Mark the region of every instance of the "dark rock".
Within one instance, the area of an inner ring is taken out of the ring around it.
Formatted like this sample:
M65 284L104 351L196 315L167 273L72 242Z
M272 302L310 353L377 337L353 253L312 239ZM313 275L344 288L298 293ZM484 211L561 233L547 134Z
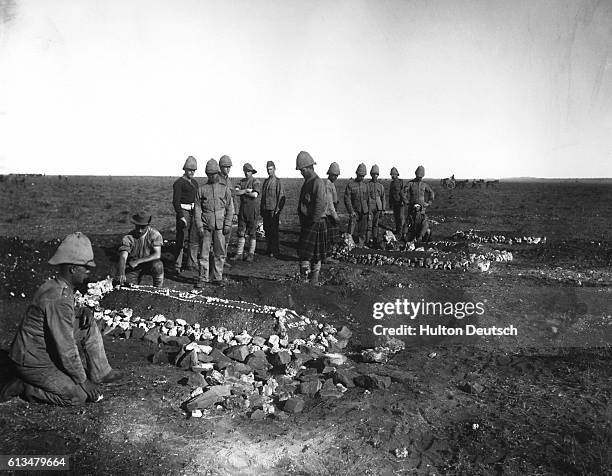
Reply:
M340 398L343 394L338 389L334 383L332 379L327 379L319 391L319 396L322 398Z
M354 378L360 375L350 370L346 369L337 369L333 377L335 383L340 383L347 388L351 388L355 387Z
M209 359L216 364L224 363L226 364L225 366L229 365L229 364L233 363L232 359L226 356L223 352L218 349L214 348L209 355Z
M147 331L143 328L141 327L137 327L133 329L132 330L131 338L136 339L142 339L145 335Z
M284 412L293 413L298 413L302 411L304 407L304 400L299 397L292 397L287 400L283 408Z
M479 393L481 393L485 388L484 386L477 382L464 382L460 384L459 383L458 388L466 393L474 394Z
M231 390L229 385L220 385L216 386L212 386L205 392L192 398L183 404L183 406L186 410L191 411L195 409L205 409L217 403L222 402L225 397L230 395Z
M161 334L160 339L161 342L169 345L173 345L177 347L181 347L190 343L191 341L190 337L184 336L170 336L162 335Z
M291 361L291 353L283 350L279 351L279 352L272 354L268 357L269 361L272 365L276 367L280 367L287 364Z
M154 343L158 343L160 335L159 329L157 326L152 328L147 331L143 338L146 342L147 341Z
M237 346L232 346L225 350L225 355L230 358L236 361L240 362L244 362L249 353L248 347L245 345L239 345Z
M387 389L391 384L391 378L387 376L382 376L375 374L369 374L367 375L360 375L354 378L354 382L357 386L371 390L372 389Z
M226 366L223 373L227 376L234 376L239 378L242 375L250 373L252 371L251 367L245 364L238 362L234 362Z
M205 354L201 352L198 352L198 361L202 363L209 363L213 362L213 358L209 355Z
M319 391L322 386L320 380L312 380L306 381L301 383L299 388L301 394L310 395L315 395Z
M265 355L262 351L258 351L251 354L246 358L245 363L250 367L255 370L267 370L270 366L267 359Z
M218 351L224 352L229 346L228 344L224 342L220 342L216 341L213 345L214 348L220 350Z
M201 373L197 372L190 372L190 373L187 379L187 385L193 387L207 387L208 385L204 377Z

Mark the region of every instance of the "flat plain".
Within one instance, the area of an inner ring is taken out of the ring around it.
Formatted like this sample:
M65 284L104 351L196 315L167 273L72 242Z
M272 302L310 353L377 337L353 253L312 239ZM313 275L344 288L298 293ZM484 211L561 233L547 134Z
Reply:
M53 408L14 400L0 405L0 454L70 454L73 474L374 474L604 474L612 470L611 370L612 316L612 184L603 181L507 182L489 188L441 189L438 179L429 181L438 195L428 214L433 221L433 240L452 241L455 231L477 230L478 236L547 237L540 244L500 243L489 246L513 253L512 262L493 262L487 272L334 262L323 266L321 287L297 282L296 244L298 236L296 208L301 179L286 179L288 198L281 220L281 260L265 257L263 240L259 240L255 264L237 263L226 273L227 287L204 290L209 295L287 308L354 331L347 351L357 367L392 377L393 384L386 390L349 389L340 399L310 398L303 412L286 418L249 419L248 413L230 409L216 409L202 419L187 418L179 408L191 389L178 384L186 371L169 364L154 364L149 361L156 348L148 342L105 336L105 345L112 365L130 375L124 384L105 389L103 402L78 408ZM153 224L167 240L163 254L167 259L174 240L174 213L171 205L172 177L30 177L21 183L6 180L0 186L0 347L4 371L0 382L6 381L6 351L34 291L54 270L46 263L61 237L78 230L91 237L98 265L92 279L102 279L113 270L119 238L131 229L129 217L141 208L153 214ZM406 348L382 365L358 362L361 350L386 343L372 332L375 324L397 327L411 322L399 314L380 320L373 319L373 303L399 300L437 302L481 302L486 310L476 323L480 326L516 326L518 336L459 338L403 335ZM205 322L207 318L143 297L128 302L135 312ZM189 291L193 284L187 279L168 276L165 284L170 288ZM337 187L342 198L347 180L338 180ZM346 228L346 210L340 205L342 228ZM383 217L383 227L391 227L391 216Z

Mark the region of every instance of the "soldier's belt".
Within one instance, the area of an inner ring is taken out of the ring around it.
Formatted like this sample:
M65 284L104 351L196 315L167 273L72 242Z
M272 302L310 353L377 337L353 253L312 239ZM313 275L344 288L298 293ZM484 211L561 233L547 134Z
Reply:
M195 203L185 204L181 203L181 205L180 205L183 210L187 210L190 211L194 210Z

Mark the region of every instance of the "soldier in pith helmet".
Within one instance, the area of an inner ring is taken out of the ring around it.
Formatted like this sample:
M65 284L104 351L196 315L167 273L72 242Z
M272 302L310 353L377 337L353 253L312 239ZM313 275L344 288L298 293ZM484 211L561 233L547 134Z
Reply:
M96 402L102 398L99 385L120 380L123 376L120 372L113 370L108 362L101 335L90 308L75 307L75 290L85 283L95 265L94 256L90 240L83 234L78 232L68 235L48 262L58 268L58 276L47 281L38 288L17 331L8 354L15 366L17 376L0 391L0 402L18 395L27 401L67 406L80 404L87 401ZM79 353L79 345L83 349L86 359L82 360Z
M199 242L196 228L194 224L194 209L195 195L198 188L198 183L194 177L197 167L197 160L192 156L188 156L183 167L184 174L173 183L173 205L176 216L176 235L175 262L175 272L180 273L183 268L189 271L194 271L197 267L197 257Z

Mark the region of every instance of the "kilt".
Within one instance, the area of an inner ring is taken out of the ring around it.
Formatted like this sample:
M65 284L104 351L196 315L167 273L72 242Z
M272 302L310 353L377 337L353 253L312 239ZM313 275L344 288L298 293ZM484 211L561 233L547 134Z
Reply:
M326 259L328 250L328 237L327 222L325 219L317 223L311 224L306 226L302 226L298 246L298 255L300 260L305 261L307 260L316 262Z
M328 238L328 246L330 247L338 243L340 239L340 233L338 225L334 219L330 216L326 216L326 222Z

